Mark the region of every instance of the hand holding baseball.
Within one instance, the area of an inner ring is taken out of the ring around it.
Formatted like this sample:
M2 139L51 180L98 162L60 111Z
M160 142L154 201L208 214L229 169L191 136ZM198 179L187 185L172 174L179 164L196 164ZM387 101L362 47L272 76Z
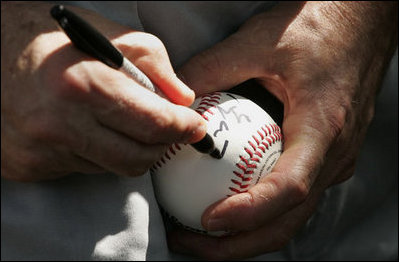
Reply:
M208 155L197 152L187 144L175 144L168 149L163 157L151 167L155 195L166 216L176 223L191 231L221 236L232 233L222 230L218 232L207 232L201 224L201 215L209 205L221 199L247 191L259 182L262 177L267 175L273 168L282 152L283 139L280 128L271 116L260 106L251 100L236 94L225 92L215 92L201 96L196 99L191 107L207 121L207 132L213 138L215 147L220 149L220 158L215 159Z
M255 78L284 104L283 134L285 139L283 152L272 172L247 192L224 199L214 204L203 214L202 223L207 230L228 230L238 232L234 236L214 238L183 231L170 233L169 244L172 250L194 254L210 259L239 259L277 250L283 248L312 214L323 191L331 185L344 181L352 176L357 155L374 112L374 101L385 69L392 55L397 42L396 16L397 3L344 3L311 2L279 3L271 11L254 16L233 35L188 62L180 71L183 81L199 94L228 89L248 79Z

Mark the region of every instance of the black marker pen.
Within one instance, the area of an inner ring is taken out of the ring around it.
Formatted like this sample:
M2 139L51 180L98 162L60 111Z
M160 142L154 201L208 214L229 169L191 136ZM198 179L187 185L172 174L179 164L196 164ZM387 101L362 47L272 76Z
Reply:
M92 26L72 12L61 5L57 5L52 8L50 12L53 18L56 19L61 27L75 45L81 50L96 58L111 67L125 72L146 88L157 93L159 92L158 88L154 85L148 77L126 58L122 54L119 50L111 44L111 42ZM222 158L220 152L215 146L212 138L208 133L201 141L191 144L198 152L209 154L213 157L218 159Z

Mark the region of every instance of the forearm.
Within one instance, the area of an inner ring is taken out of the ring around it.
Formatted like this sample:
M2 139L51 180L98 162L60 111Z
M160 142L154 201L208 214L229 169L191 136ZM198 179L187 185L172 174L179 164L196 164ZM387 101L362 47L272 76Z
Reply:
M36 39L42 35L48 35L53 34L53 40L63 44L70 42L67 36L58 28L57 24L52 18L49 11L54 4L46 2L14 2L2 2L1 7L1 53L2 51L1 65L3 70L11 71L10 67L17 65L22 66L22 61L17 61L21 56L28 46L34 44ZM73 6L67 7L72 10L90 23L95 25L104 34L111 39L131 31L132 30L113 22L91 11ZM29 63L33 65L35 61L26 61L33 58L26 55L24 63ZM57 45L50 45L49 43L48 47ZM36 60L42 60L37 57ZM48 50L49 54L52 50Z
M352 61L358 61L357 65L360 70L359 74L367 74L376 73L381 76L374 84L379 87L378 83L381 79L397 46L397 11L398 5L396 1L361 2L355 1L334 1L330 2L312 2L305 4L312 6L313 11L317 10L321 14L326 18L326 21L333 27L328 29L335 33L335 37L328 41L340 41L340 45L332 44L332 46L346 47L348 55Z
M37 2L2 2L1 7L1 53L3 54L1 57L1 62L2 72L12 74L16 71L15 65L21 70L25 63L18 62L18 58L22 55L24 49L37 37L43 33L57 30L55 24L50 21L50 17L45 15L48 11L50 4ZM4 75L2 73L2 88Z

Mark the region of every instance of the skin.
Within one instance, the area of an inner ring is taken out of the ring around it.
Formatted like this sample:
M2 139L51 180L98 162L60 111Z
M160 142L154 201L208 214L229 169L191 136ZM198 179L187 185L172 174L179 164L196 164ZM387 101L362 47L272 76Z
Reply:
M397 45L397 2L281 2L270 11L252 17L235 33L213 47L194 57L183 66L177 75L198 94L227 89L249 79L255 78L284 104L283 134L285 139L283 153L272 171L247 192L224 199L210 206L202 215L202 225L209 230L228 230L234 232L232 236L212 237L181 230L169 232L168 240L169 246L173 251L199 256L211 260L229 260L246 258L282 249L313 213L321 195L326 188L349 179L353 174L358 153L366 134L367 129L374 115L374 104L387 66Z
M90 12L76 8L71 8L97 27L131 60L159 86L167 99L161 98L143 88L122 73L112 69L76 50L50 17L45 16L52 4L28 2L29 8L21 8L25 3L2 2L2 77L1 81L2 107L2 177L19 181L37 181L61 177L73 172L92 173L110 171L123 175L134 176L142 174L163 152L166 145L175 142L198 142L205 134L205 122L194 112L186 107L192 103L195 94L187 87L194 89L196 95L218 90L225 90L253 77L284 104L283 134L285 138L284 151L272 172L246 193L221 200L210 207L203 215L203 226L210 230L230 230L237 233L233 236L214 238L183 231L169 232L169 245L172 250L192 254L212 260L224 260L245 258L282 249L312 214L322 192L330 186L344 181L352 176L357 155L374 112L374 101L387 65L397 44L397 3L315 2L282 2L270 11L253 17L233 35L217 45L192 59L175 76L162 42L152 35L133 31Z
M2 54L1 61L2 74L1 81L1 174L4 178L17 181L32 182L62 177L73 172L90 173L100 173L110 171L119 175L134 176L142 175L163 153L166 147L174 142L191 143L199 141L206 134L206 122L194 111L188 108L194 99L194 92L175 76L163 43L153 35L139 32L110 21L92 12L74 7L70 8L96 27L101 32L158 86L163 93L163 98L149 91L121 72L113 69L83 53L73 46L68 38L48 13L53 4L30 2L1 2L1 33L2 39L1 50Z

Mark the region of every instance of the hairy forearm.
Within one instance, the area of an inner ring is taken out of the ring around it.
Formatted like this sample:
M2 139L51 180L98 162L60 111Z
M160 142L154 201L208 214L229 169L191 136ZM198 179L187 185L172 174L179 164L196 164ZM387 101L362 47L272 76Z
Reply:
M68 38L58 27L56 21L53 20L50 14L50 9L54 4L47 2L25 2L12 1L8 2L2 2L1 7L1 50L2 54L1 63L2 69L8 68L12 65L15 65L16 61L23 53L23 51L39 37L45 34L57 34L54 40L58 41L62 39L63 42L69 42ZM129 31L129 29L116 24L91 11L73 6L67 7L94 25L109 38L113 38Z
M329 17L331 22L339 28L341 33L345 34L345 39L348 41L352 41L358 44L357 49L359 53L371 51L390 58L392 55L397 45L397 2L395 1L362 2L354 1L339 1L335 2L330 2L333 4L323 3L325 5L322 10L326 17Z
M392 57L397 47L397 1L362 2L356 1L339 1L323 2L307 2L302 10L301 15L303 15L304 24L310 27L314 26L313 31L317 32L317 36L323 39L331 46L331 54L342 52L336 48L345 50L347 57L347 61L335 61L338 63L346 63L359 69L359 75L373 75L372 79L367 78L368 85L371 85L375 91L379 90L381 81Z
M46 16L50 7L50 3L32 2L27 3L25 2L2 2L1 7L1 54L2 52L1 62L2 72L13 73L15 64L18 64L17 59L23 54L23 50L38 36L46 32L51 32L57 30L56 25L50 21L50 17ZM23 66L20 62L18 66Z

